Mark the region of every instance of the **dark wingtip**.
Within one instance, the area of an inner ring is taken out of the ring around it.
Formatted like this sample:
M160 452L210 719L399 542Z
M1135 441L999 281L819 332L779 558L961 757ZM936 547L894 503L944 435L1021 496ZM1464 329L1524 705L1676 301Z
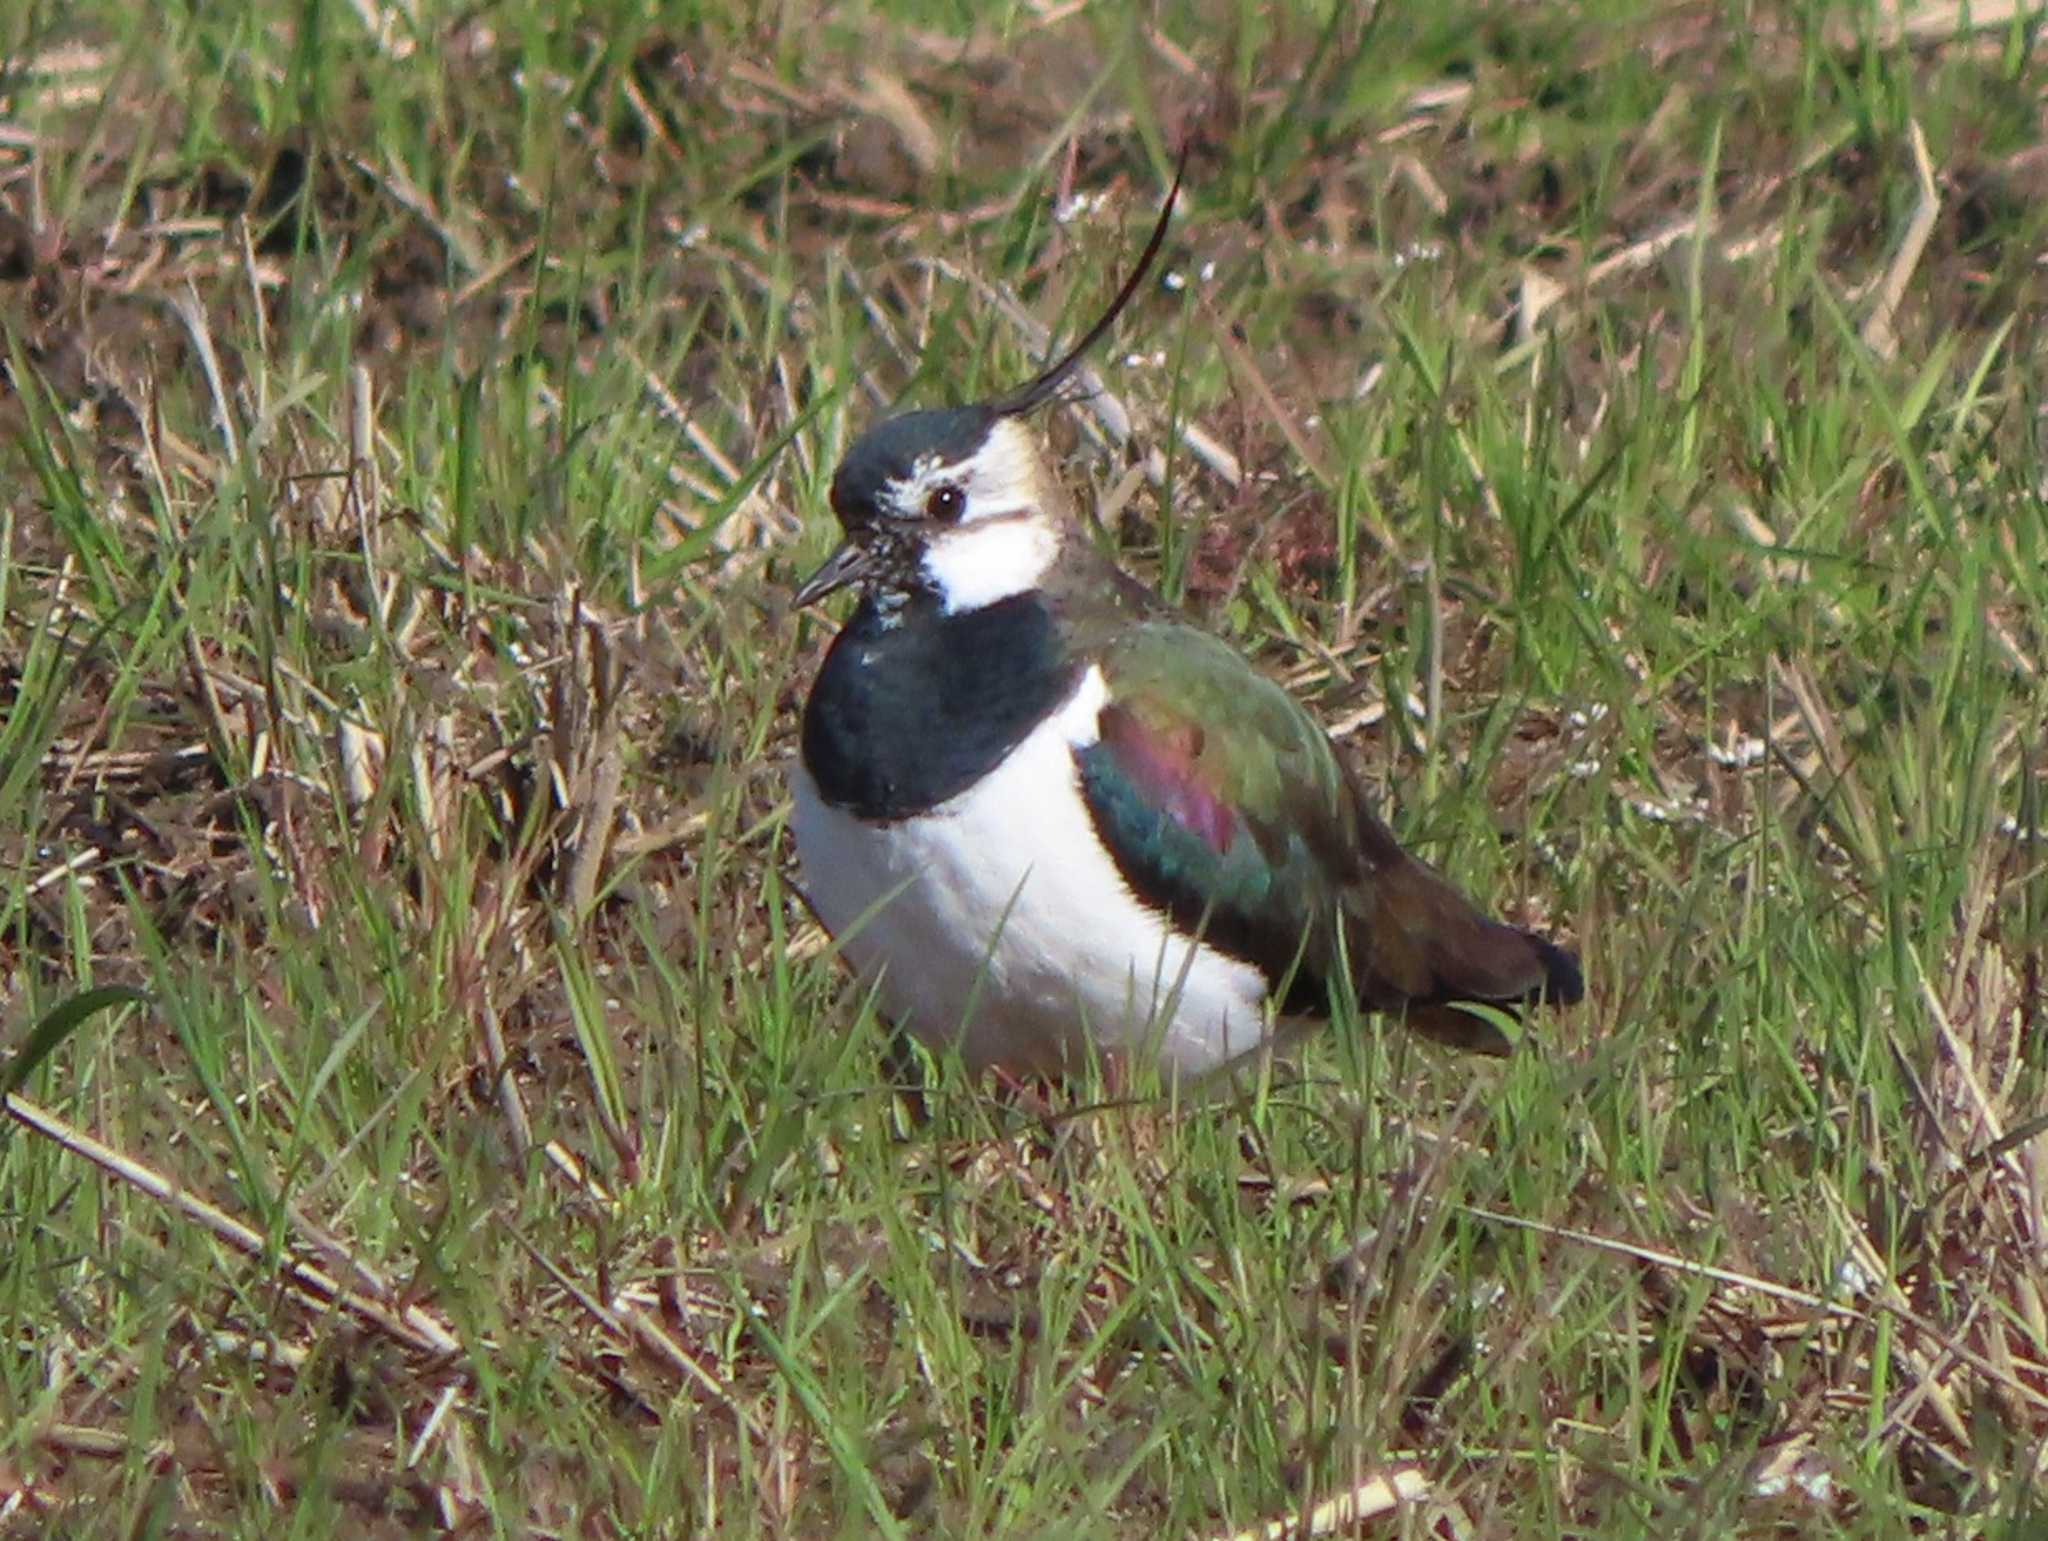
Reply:
M1533 933L1524 932L1536 948L1545 973L1541 993L1547 1002L1554 1005L1573 1005L1581 1001L1584 994L1584 979L1579 960L1573 952Z
M1449 1004L1411 1007L1405 1013L1406 1027L1433 1042L1453 1050L1504 1059L1514 1052L1517 1040L1506 1033L1494 1022L1477 1013Z
M1185 174L1192 140L1184 141L1177 158L1174 177L1150 237L1131 273L1103 314L1069 350L1034 379L988 404L996 414L1006 417L1023 415L1051 399L1135 296L1162 249Z

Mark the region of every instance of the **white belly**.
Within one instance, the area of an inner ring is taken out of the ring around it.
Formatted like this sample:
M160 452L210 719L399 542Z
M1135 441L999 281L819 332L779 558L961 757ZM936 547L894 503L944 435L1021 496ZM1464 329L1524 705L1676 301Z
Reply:
M1168 1074L1197 1075L1258 1048L1266 1033L1264 977L1256 967L1174 933L1162 916L1136 899L1100 841L1082 797L1073 751L1094 742L1106 688L1099 672L1091 669L1072 698L979 783L925 815L886 825L866 822L823 803L809 774L797 764L791 824L808 901L862 977L879 980L879 1002L892 1019L938 1051L957 1043L968 1065L1026 1072L1074 1068L1095 1051L1153 1051Z

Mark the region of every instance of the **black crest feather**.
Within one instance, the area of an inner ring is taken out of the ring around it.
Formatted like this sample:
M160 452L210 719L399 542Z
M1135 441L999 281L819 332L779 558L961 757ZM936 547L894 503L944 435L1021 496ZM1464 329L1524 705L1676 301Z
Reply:
M1063 356L1026 384L988 403L988 409L1002 417L1021 416L1050 401L1134 298L1163 247L1186 168L1189 147L1185 142L1177 159L1174 178L1149 239L1136 264L1105 312Z

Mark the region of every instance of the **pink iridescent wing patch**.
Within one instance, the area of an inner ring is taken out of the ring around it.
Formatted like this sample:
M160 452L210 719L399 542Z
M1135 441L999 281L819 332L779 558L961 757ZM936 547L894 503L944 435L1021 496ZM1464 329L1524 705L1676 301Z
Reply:
M1150 727L1129 709L1111 704L1099 714L1101 743L1111 754L1118 769L1146 801L1220 855L1228 851L1237 835L1239 821L1233 809L1206 782L1199 762L1204 739L1200 727L1182 724L1165 730Z

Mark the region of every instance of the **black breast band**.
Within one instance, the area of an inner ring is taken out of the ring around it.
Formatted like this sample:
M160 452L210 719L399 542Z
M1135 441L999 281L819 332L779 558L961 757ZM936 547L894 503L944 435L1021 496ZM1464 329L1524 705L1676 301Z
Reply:
M872 599L865 602L830 649L803 717L801 753L826 802L867 820L893 821L925 812L957 795L997 767L1015 746L1073 694L1082 666L1068 658L1052 616L1040 597L1028 592L958 615L946 615L929 598L911 598L888 622Z

